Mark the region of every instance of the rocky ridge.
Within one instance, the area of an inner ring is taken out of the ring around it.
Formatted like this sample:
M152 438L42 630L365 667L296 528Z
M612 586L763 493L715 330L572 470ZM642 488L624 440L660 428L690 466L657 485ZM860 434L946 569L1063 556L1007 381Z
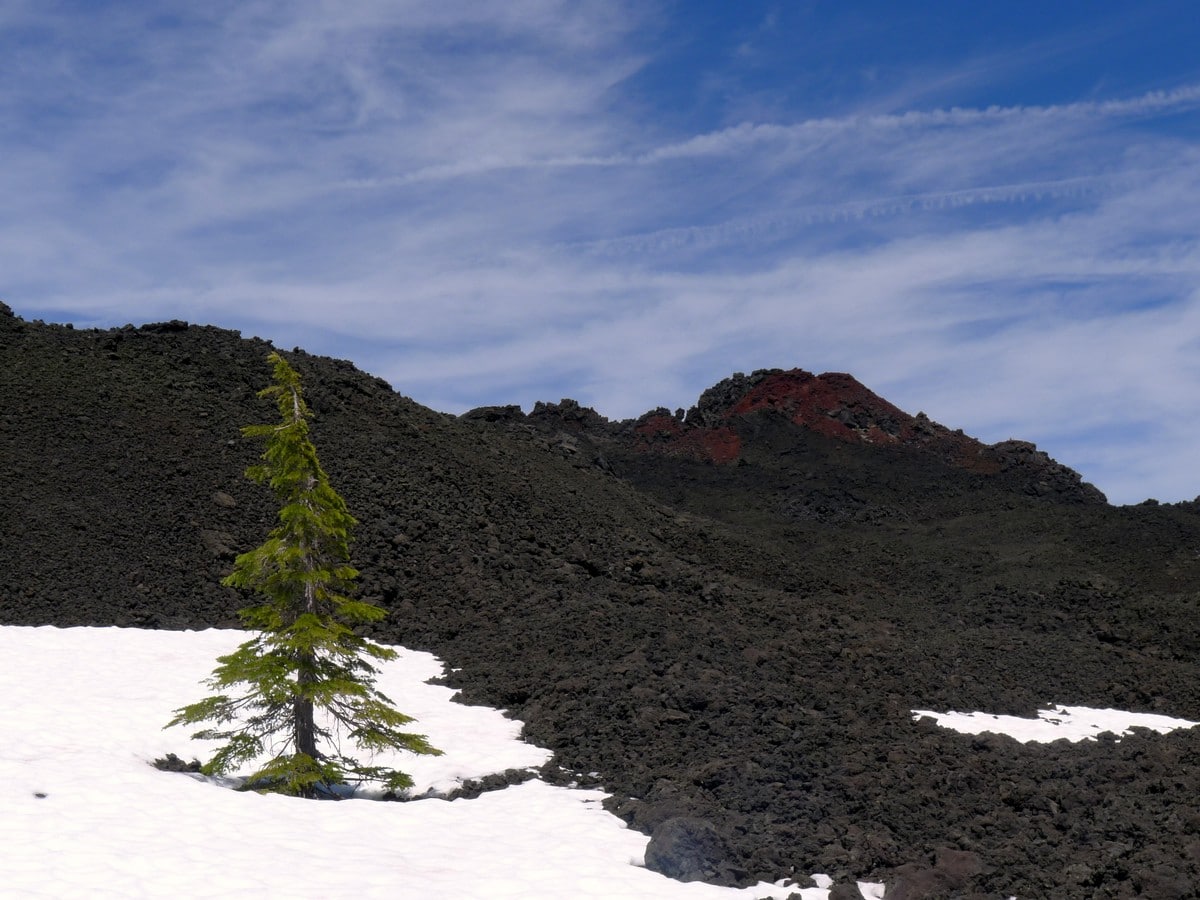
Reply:
M706 390L689 411L657 408L633 420L613 422L572 400L536 404L529 418L544 425L552 424L605 441L618 442L635 451L680 456L720 465L735 464L746 460L746 440L753 440L755 421L772 416L799 429L843 442L904 449L931 454L954 467L986 475L1002 475L1006 485L1026 493L1080 503L1105 503L1103 493L1029 442L1012 439L988 446L958 430L953 431L929 419L922 411L910 416L845 373L812 374L801 369L766 369L747 376L739 372ZM473 410L466 417L512 420L520 417L519 407Z

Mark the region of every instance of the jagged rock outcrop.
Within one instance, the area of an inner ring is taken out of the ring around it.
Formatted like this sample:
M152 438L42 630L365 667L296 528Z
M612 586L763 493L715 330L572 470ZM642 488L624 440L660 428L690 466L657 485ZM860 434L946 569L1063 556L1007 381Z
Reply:
M1074 503L1105 503L1104 494L1068 467L1057 462L1028 442L1012 440L990 445L931 420L922 412L910 416L845 373L814 374L800 369L764 369L747 376L739 372L703 391L696 405L686 412L657 408L633 420L611 422L596 411L568 398L556 403L538 402L527 420L545 430L558 429L580 433L599 443L615 443L638 452L684 457L720 465L744 463L754 448L750 445L762 430L761 420L766 417L788 424L799 432L846 443L927 453L952 467L986 476L1001 475L1005 486L1029 495ZM467 417L478 417L481 411L473 411Z

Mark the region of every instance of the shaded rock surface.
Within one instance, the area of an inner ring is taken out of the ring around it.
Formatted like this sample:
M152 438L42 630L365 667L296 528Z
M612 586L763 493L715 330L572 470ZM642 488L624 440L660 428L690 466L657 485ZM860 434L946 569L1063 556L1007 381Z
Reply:
M703 819L691 817L679 817L664 820L652 831L645 853L645 863L648 868L681 881L722 880L732 854L721 832L712 824Z
M672 819L704 820L719 836L708 876L729 883L826 871L843 886L860 877L979 897L1186 897L1200 886L1200 730L1078 744L1022 745L1003 737L965 737L910 718L911 708L977 709L1028 716L1049 702L1161 712L1200 721L1200 511L1196 503L1110 508L1070 470L1019 442L990 448L884 403L848 377L768 371L717 385L692 411L615 424L575 403L541 404L529 415L504 406L457 418L426 409L347 363L291 351L316 416L311 430L331 479L361 523L353 549L363 595L391 610L373 637L438 653L467 700L501 706L527 722L528 739L554 750L565 779L612 790L610 809L648 834ZM260 448L240 438L239 426L273 419L274 409L255 395L268 382L267 343L181 322L92 332L26 321L0 309L0 621L8 624L113 625L176 629L234 625L245 599L219 584L234 555L258 545L275 517L270 495L241 476Z

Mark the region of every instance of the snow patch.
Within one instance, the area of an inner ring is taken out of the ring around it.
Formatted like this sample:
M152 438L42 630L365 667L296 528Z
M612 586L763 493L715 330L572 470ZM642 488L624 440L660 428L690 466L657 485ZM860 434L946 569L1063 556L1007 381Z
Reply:
M1128 712L1112 709L1096 709L1079 706L1056 706L1038 711L1037 719L977 712L937 712L925 710L912 710L914 720L926 717L934 718L940 726L965 734L997 733L1007 735L1023 742L1045 743L1063 739L1073 742L1095 739L1098 734L1110 732L1118 736L1129 734L1132 728L1146 728L1163 734L1176 729L1194 727L1200 723L1158 714Z

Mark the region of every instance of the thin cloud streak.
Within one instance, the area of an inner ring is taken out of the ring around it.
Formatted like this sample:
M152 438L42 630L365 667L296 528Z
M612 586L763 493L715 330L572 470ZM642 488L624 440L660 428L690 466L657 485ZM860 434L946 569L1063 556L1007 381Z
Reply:
M694 158L737 156L762 145L793 143L812 144L853 133L891 134L900 130L917 131L1019 123L1023 128L1095 120L1157 116L1200 108L1200 86L1190 86L1168 91L1153 91L1136 98L1051 106L991 107L984 109L951 109L812 120L793 125L745 123L634 154L551 156L501 156L493 154L434 165L411 172L380 179L350 179L337 186L352 189L399 187L414 183L440 181L522 169L616 168L643 166Z
M1154 91L1135 98L1045 106L990 107L983 109L958 108L811 120L794 125L746 123L658 148L635 158L636 163L649 163L694 156L730 155L742 152L749 145L794 140L817 139L828 135L856 131L892 132L944 128L958 128L1018 121L1039 123L1096 120L1158 115L1200 107L1200 84L1167 91Z

